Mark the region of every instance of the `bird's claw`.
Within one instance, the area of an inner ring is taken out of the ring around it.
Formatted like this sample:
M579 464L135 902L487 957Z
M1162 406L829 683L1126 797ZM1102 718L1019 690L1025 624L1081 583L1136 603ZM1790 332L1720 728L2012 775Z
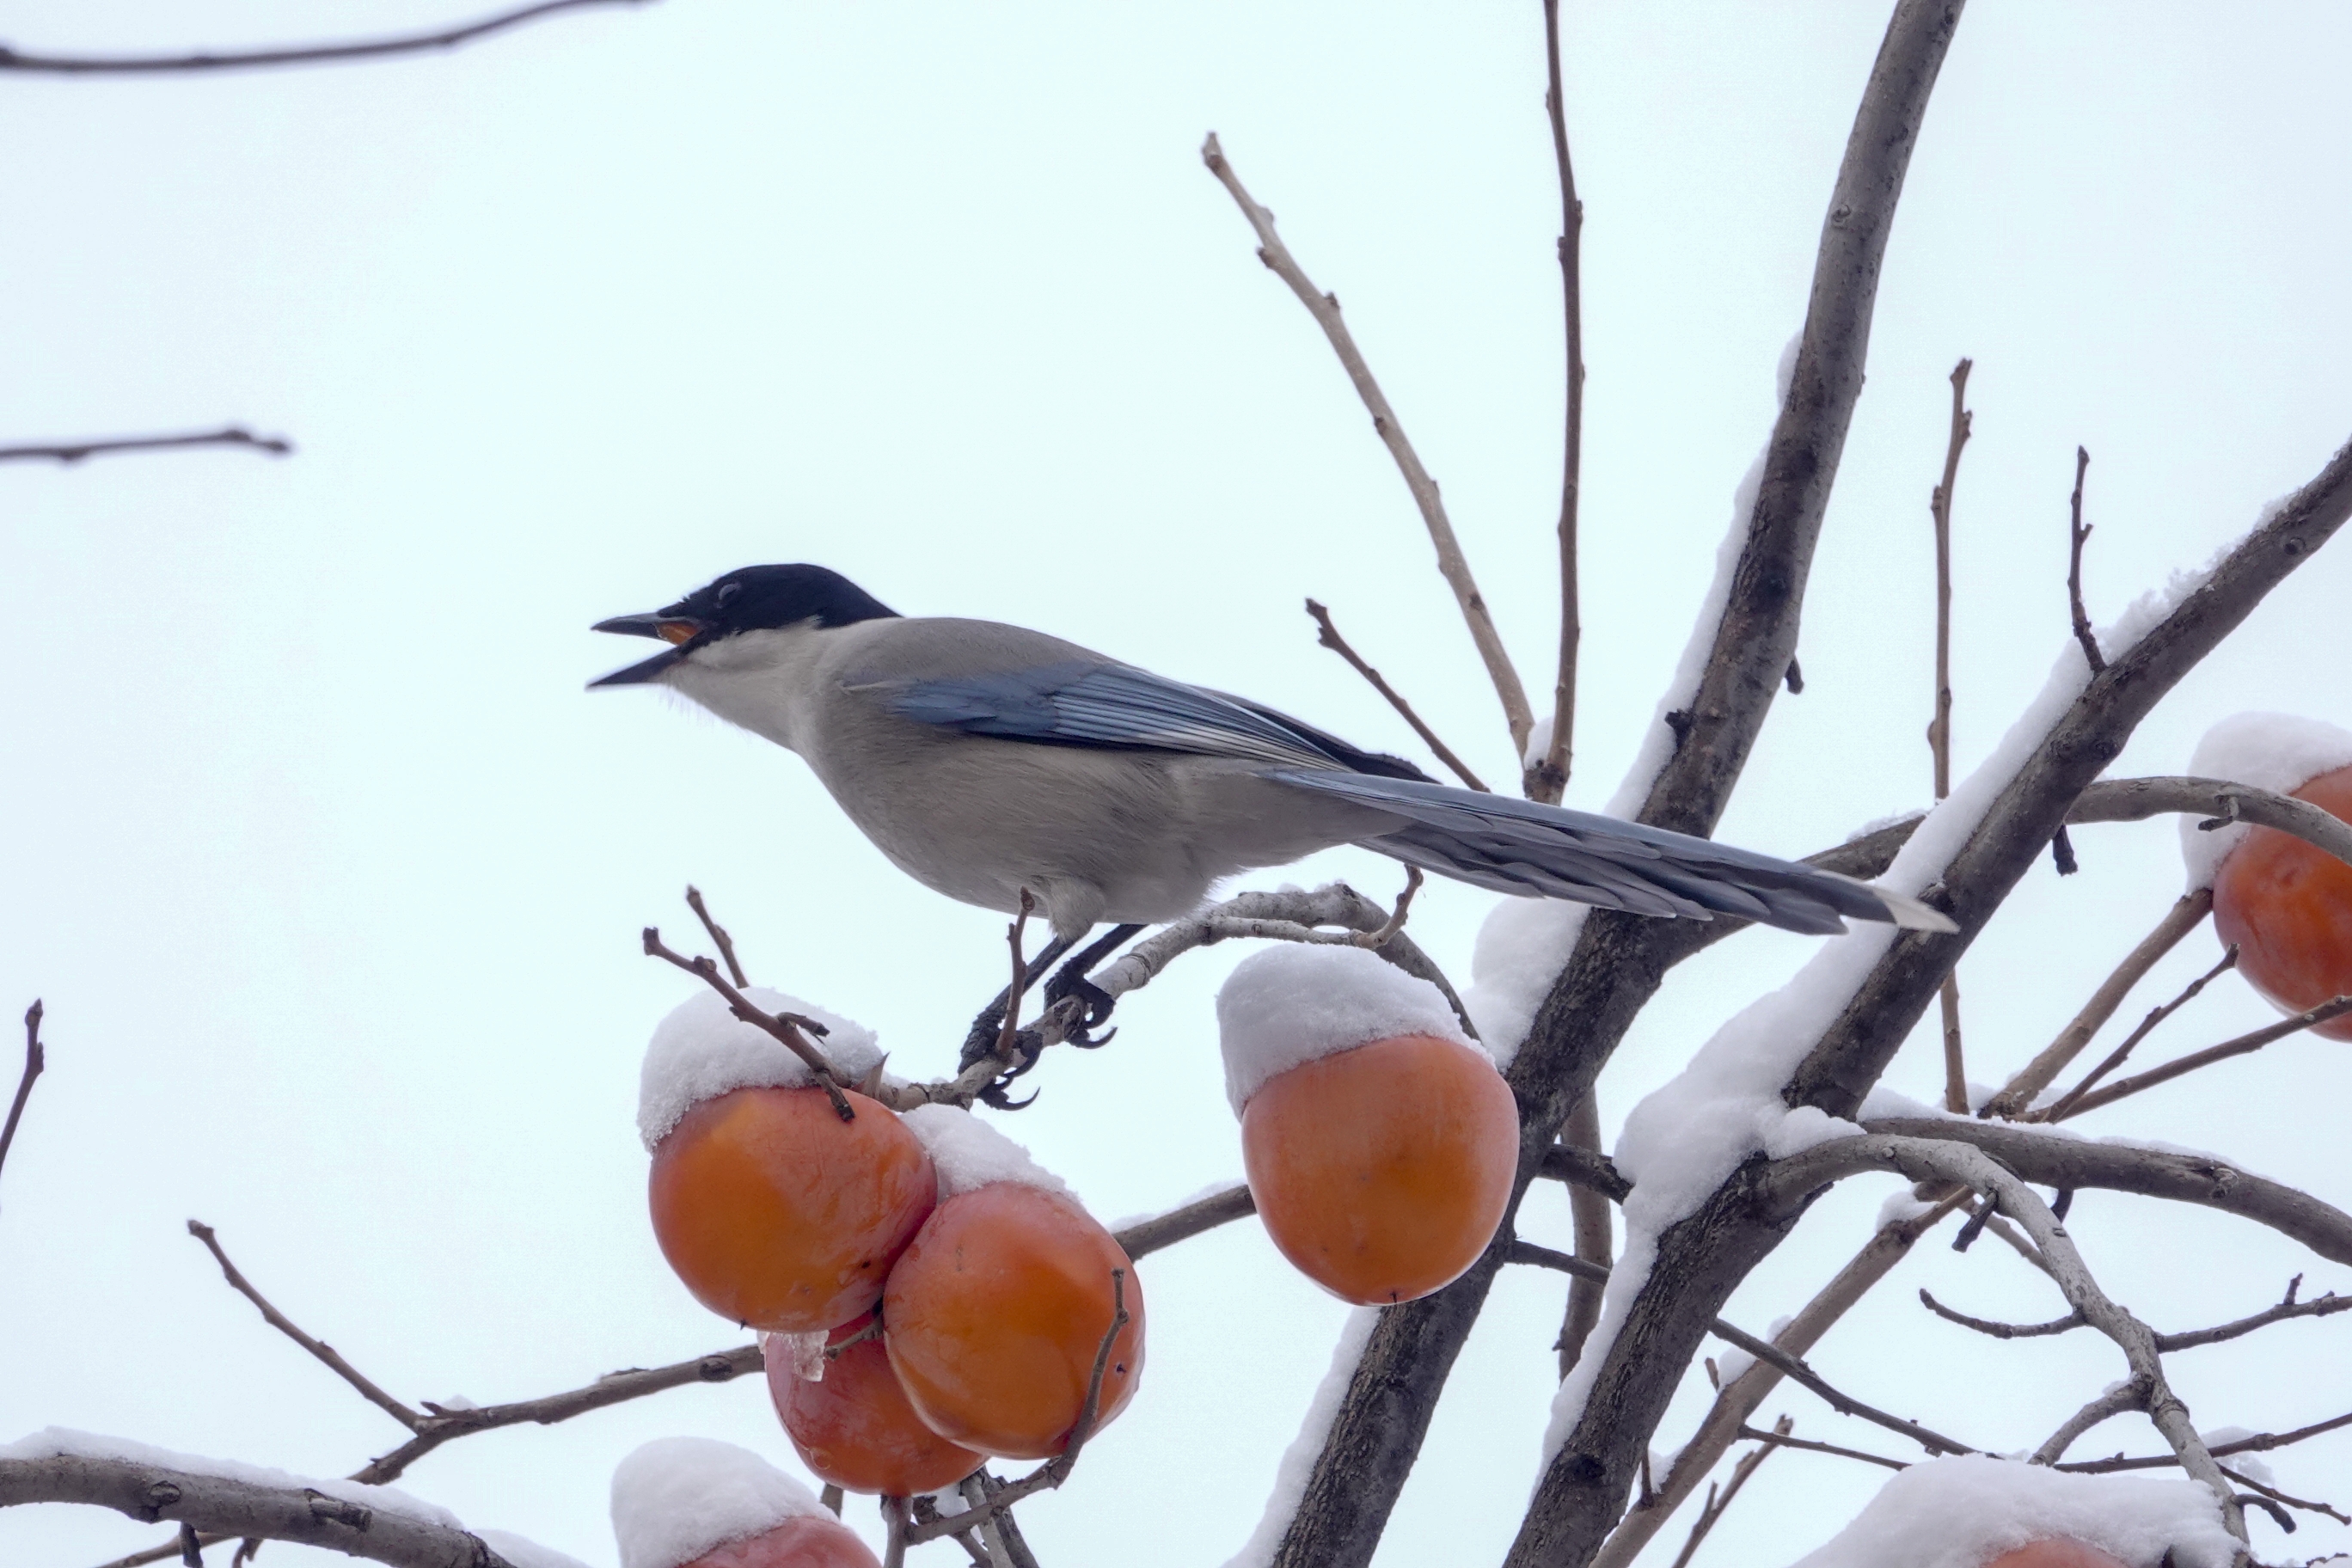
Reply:
M1070 1044L1087 1050L1107 1045L1116 1031L1097 1038L1090 1032L1108 1021L1117 999L1082 974L1064 971L1050 978L1045 990L1049 1005L1074 999L1084 1005L1075 1018L1066 1026L1064 1037Z

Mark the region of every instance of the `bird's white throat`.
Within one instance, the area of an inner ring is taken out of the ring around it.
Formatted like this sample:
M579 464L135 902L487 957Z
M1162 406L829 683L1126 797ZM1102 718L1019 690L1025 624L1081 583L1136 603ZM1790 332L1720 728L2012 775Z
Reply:
M663 674L663 682L727 721L797 752L819 679L818 668L835 640L849 628L820 628L812 622L791 627L744 631L697 648Z

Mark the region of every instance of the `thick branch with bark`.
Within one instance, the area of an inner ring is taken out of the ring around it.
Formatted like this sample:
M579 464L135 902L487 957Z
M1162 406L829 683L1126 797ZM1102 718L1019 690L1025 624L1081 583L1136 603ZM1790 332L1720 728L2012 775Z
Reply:
M0 1507L41 1502L77 1503L109 1508L147 1523L174 1521L215 1537L286 1541L320 1547L400 1568L511 1568L478 1537L461 1529L391 1508L334 1497L309 1488L268 1485L135 1460L66 1455L39 1458L0 1458Z

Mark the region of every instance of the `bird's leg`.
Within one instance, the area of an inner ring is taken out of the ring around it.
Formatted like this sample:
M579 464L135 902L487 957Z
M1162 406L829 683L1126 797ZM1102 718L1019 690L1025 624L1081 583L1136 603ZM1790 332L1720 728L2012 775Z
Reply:
M1094 1048L1109 1042L1109 1034L1096 1039L1089 1032L1108 1020L1116 1000L1087 976L1114 951L1145 929L1141 924L1119 924L1070 960L1045 983L1045 994L1048 1006L1067 997L1076 997L1084 1003L1084 1011L1066 1036L1069 1043L1083 1048Z
M1017 1006L1008 984L974 1019L960 1056L960 1068L967 1067L995 1052L1002 1034L1008 1007ZM1023 994L1076 943L1072 940L1055 936L1024 966L1022 981Z

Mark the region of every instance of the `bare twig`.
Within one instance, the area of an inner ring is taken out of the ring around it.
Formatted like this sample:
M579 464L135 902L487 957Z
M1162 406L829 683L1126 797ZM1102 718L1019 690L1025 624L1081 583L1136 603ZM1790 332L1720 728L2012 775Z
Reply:
M1440 572L1453 590L1504 710L1516 755L1524 757L1533 723L1528 700L1450 523L1435 481L1430 478L1344 323L1336 295L1322 292L1310 281L1276 232L1274 216L1252 198L1223 154L1216 135L1210 133L1201 149L1204 163L1231 194L1259 241L1259 259L1291 289L1325 332L1404 478L1435 547Z
M2352 996L2341 996L2266 1027L2188 1055L2150 1070L2119 1080L2082 1096L2064 1114L2068 1118L2084 1114L2215 1063L2261 1049L2264 1046L2352 1012Z
M701 954L690 961L663 944L657 928L648 927L641 933L644 952L698 977L728 1001L732 1016L762 1029L786 1047L810 1068L814 1084L824 1091L841 1121L854 1120L855 1112L843 1094L843 1081L834 1066L808 1036L824 1034L824 1026L814 1019L792 1014L772 1015L759 1007L719 973L716 963Z
M1238 1184L1163 1214L1136 1223L1114 1233L1114 1238L1131 1261L1255 1212L1254 1194L1245 1184Z
M1562 495L1558 530L1561 594L1561 625L1551 736L1543 758L1528 764L1523 757L1524 793L1530 798L1556 804L1562 796L1570 769L1575 704L1577 659L1580 637L1578 528L1584 379L1580 300L1580 235L1584 211L1575 185L1565 116L1558 0L1543 0L1548 79L1546 103L1560 189L1563 229L1556 248L1563 284L1566 381Z
M2122 1352L2129 1370L2132 1393L2189 1476L2217 1494L2226 1528L2242 1542L2246 1537L2242 1508L2189 1417L2189 1408L2168 1386L2153 1331L2105 1295L2062 1226L2032 1188L1972 1145L1946 1140L1864 1134L1855 1152L1912 1179L1963 1183L1975 1190L2024 1228L2046 1260L2066 1300Z
M107 57L35 56L0 46L0 70L63 74L197 72L357 59L448 48L554 14L595 5L644 4L646 0L545 0L450 29L348 43L303 46L254 51L171 56Z
M2086 1404L2064 1422L2032 1456L2031 1463L2046 1466L2057 1463L2073 1442L2093 1428L2116 1415L2148 1409L2149 1390L2143 1381L2134 1379L2114 1385Z
M2056 1121L2067 1118L2080 1100L2128 1058L2135 1047L2162 1023L2195 997L2215 978L2235 967L2238 958L2237 944L2230 944L2220 963L2192 982L2174 999L2152 1010L2122 1043L2063 1095L2048 1106L2021 1113L2020 1120Z
M1572 1187L1570 1194L1574 1252L1578 1258L1607 1269L1613 1263L1613 1218L1611 1201L1605 1194L1585 1187ZM1598 1323L1602 1303L1602 1290L1597 1283L1580 1277L1570 1282L1560 1335L1556 1344L1561 1377L1565 1378L1574 1366L1591 1331ZM1595 1090L1589 1090L1562 1129L1563 1146L1595 1160L1601 1159L1601 1131Z
M2211 889L2204 887L2181 897L2149 934L2126 955L2058 1037L1988 1102L1979 1114L1987 1118L2013 1118L2025 1110L2084 1048L2137 984L2211 910Z
M277 437L257 437L242 426L228 426L207 432L145 437L96 438L70 443L0 447L0 461L50 461L70 466L91 457L119 453L212 447L236 447L276 456L289 455L293 449L289 441ZM0 68L6 68L7 50L0 46Z
M2063 1333L2087 1324L2087 1320L2078 1311L2072 1311L2064 1317L2038 1324L2014 1324L1976 1318L1956 1311L1939 1302L1923 1287L1918 1293L1922 1304L1937 1315L1948 1321L1986 1335L2002 1340L2043 1337Z
M750 985L750 981L738 957L729 932L712 918L699 889L690 885L686 889L686 901L703 925L718 949L734 984L739 987Z
M269 1325L277 1329L335 1373L362 1395L413 1432L423 1431L426 1417L401 1402L362 1373L331 1346L302 1331L263 1296L230 1261L213 1227L191 1218L185 1228L209 1250L229 1286L254 1304Z
M1894 1470L1908 1468L1908 1463L1860 1450L1820 1441L1796 1438L1776 1431L1769 1432L1743 1425L1737 1431L1738 1437L1764 1442L1772 1446L1819 1453L1853 1459Z
M1920 1444L1930 1455L1969 1454L1981 1451L1853 1398L1832 1385L1801 1359L1717 1317L1710 1325L1712 1332L1819 1395L1840 1414L1856 1416L1904 1436ZM1605 1282L1611 1271L1547 1247L1514 1237L1508 1245L1506 1261L1543 1267L1578 1278Z
M1408 866L1406 885L1401 892L1387 921L1375 931L1356 932L1349 939L1352 945L1377 951L1402 933L1414 898L1423 884L1425 878L1419 868Z
M2344 1415L2282 1434L2262 1434L2213 1446L2210 1451L2216 1460L2245 1453L2272 1451L2352 1426L2352 1411ZM2063 1463L2053 1468L2071 1473L2098 1474L2173 1468L2180 1462L2176 1455L2123 1458Z
M1736 1498L1752 1474L1781 1444L1768 1440L1739 1460L1718 1496L1711 1484L1708 1499L1671 1568L1686 1568L1701 1543ZM1786 1438L1792 1426L1792 1418L1784 1415L1776 1423L1771 1437Z
M880 1568L904 1568L909 1525L908 1500L903 1497L885 1496L880 1499L880 1511L885 1523L886 1542Z
M44 1014L44 1004L37 998L23 1016L26 1039L24 1068L4 1125L0 1123L0 1167L4 1165L35 1082L46 1067L46 1052L39 1037L39 1028Z
M965 1511L908 1529L904 1537L910 1547L975 1526L1013 1504L1038 1491L1060 1488L1071 1474L1082 1449L1096 1429L1109 1359L1117 1336L1131 1320L1125 1303L1125 1268L1110 1270L1114 1310L1112 1320L1099 1344L1090 1373L1087 1394L1077 1420L1059 1454L1025 1477L1000 1488L985 1487L986 1498Z
M1950 507L1962 450L1970 437L1973 415L1964 406L1965 387L1973 362L1962 357L1949 375L1952 393L1948 443L1941 480L1931 492L1930 510L1934 531L1936 582L1935 695L1933 714L1927 733L1933 761L1935 799L1948 798L1950 789L1950 718L1952 704L1949 659L1951 604Z
M1318 644L1337 653L1371 686L1412 729L1433 753L1472 790L1483 793L1492 792L1437 735L1403 698L1338 632L1327 607L1311 597L1305 601L1305 609L1318 626Z
M1963 357L1949 376L1952 393L1948 447L1941 479L1931 493L1936 584L1935 685L1933 714L1927 732L1932 757L1934 798L1940 803L1950 791L1952 691L1950 675L1952 583L1950 541L1951 505L1962 451L1972 432L1972 415L1964 405L1966 384L1973 362ZM1947 975L1938 993L1946 1081L1945 1109L1959 1115L1969 1111L1957 972Z
M2083 521L2084 480L2089 459L2086 448L2077 447L2074 483L2070 500L2070 562L2067 584L2071 622L2074 637L2083 648L2094 675L2107 668L2085 610L2082 589L2082 566L2084 551L2094 529Z
M2224 1467L2221 1473L2232 1480L2252 1489L2258 1497L2241 1500L2270 1500L2292 1508L2320 1514L2343 1524L2352 1524L2352 1518L2325 1502L2295 1498L2238 1470ZM2284 1530L2293 1531L2294 1525L2279 1509L2271 1507L2268 1510Z
M991 1568L1039 1568L1024 1538L1012 1510L1008 1506L982 1519L976 1531L991 1555ZM983 1468L961 1483L959 1489L969 1503L979 1507L1007 1483Z

